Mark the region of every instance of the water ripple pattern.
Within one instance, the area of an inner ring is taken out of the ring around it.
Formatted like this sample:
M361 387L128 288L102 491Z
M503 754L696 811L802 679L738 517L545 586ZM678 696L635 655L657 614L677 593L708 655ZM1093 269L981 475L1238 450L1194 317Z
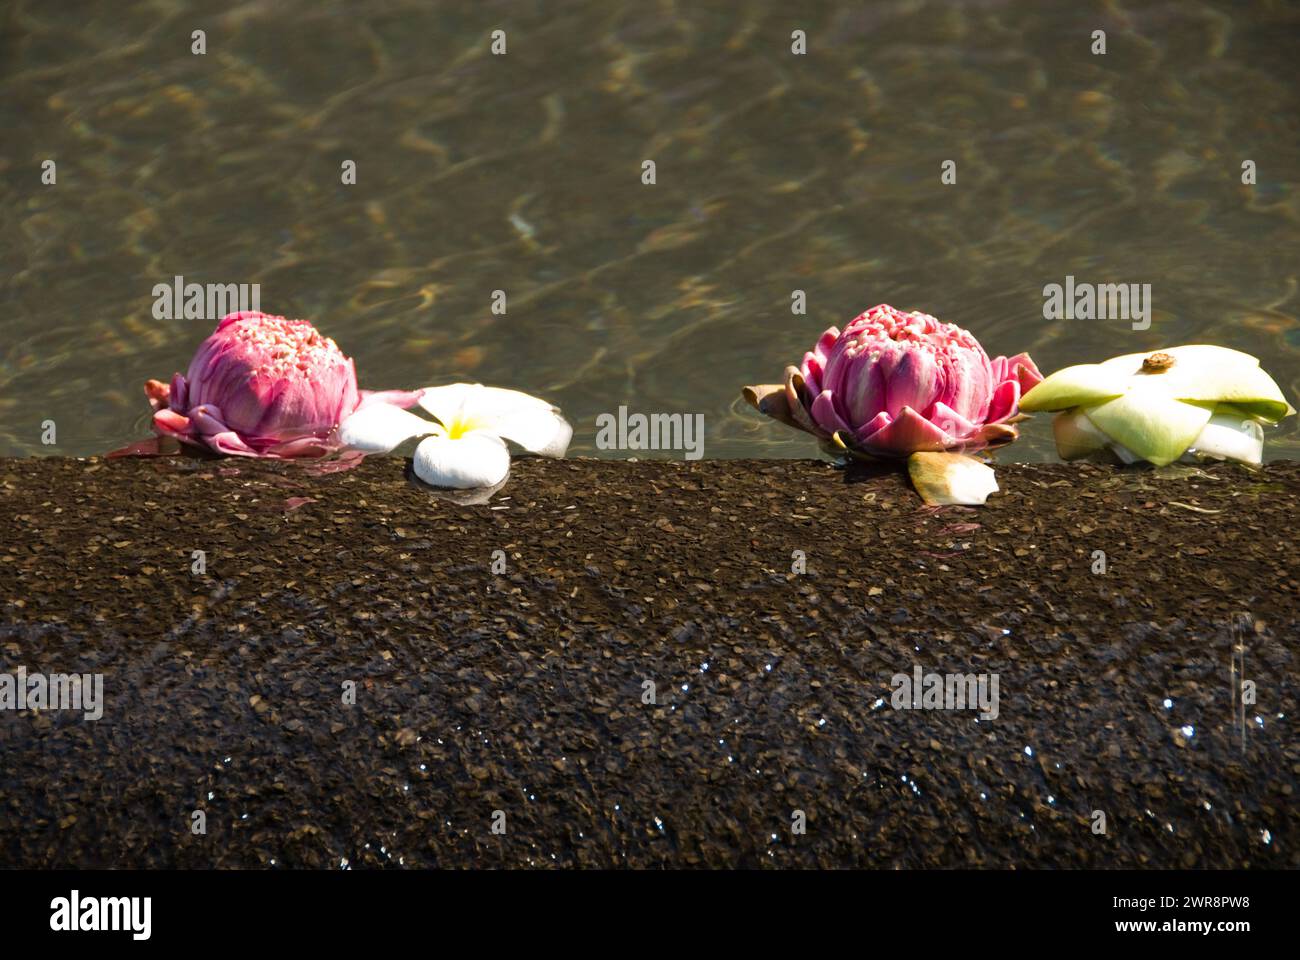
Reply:
M521 388L559 403L576 425L573 453L626 456L595 449L596 417L626 404L632 411L705 414L707 457L812 455L812 441L764 420L737 401L741 384L775 380L826 328L879 301L925 310L974 330L992 354L1029 350L1044 369L1185 342L1223 343L1259 355L1294 403L1300 392L1297 112L1294 88L1295 9L1268 3L941 2L656 4L262 0L239 3L14 1L0 19L0 455L98 453L148 433L141 381L181 370L212 321L153 319L153 286L179 275L194 283L260 283L263 309L311 319L356 358L364 388L404 387L469 379ZM1093 283L1151 283L1152 327L1139 332L1128 320L1043 320L1043 287L1071 276ZM1037 417L1002 460L1053 458L1049 418ZM1269 435L1271 456L1300 456L1295 419ZM806 30L808 54L791 53L791 31ZM806 291L807 315L791 314L792 290ZM40 183L44 160L57 161L57 185ZM1241 184L1242 161L1257 163L1258 184ZM492 55L490 34L504 29L508 53ZM57 423L57 445L41 445L44 420ZM943 161L956 161L957 184L940 183ZM1107 32L1107 54L1089 52L1096 29ZM507 292L506 315L491 312L493 290ZM641 184L642 161L655 160L656 184ZM202 29L208 53L191 54L191 33ZM355 161L357 184L341 183L341 164Z

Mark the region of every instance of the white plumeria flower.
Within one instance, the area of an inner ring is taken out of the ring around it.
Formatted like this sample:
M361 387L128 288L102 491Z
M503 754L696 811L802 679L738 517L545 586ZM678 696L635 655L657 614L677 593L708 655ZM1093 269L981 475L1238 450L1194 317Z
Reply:
M556 408L545 401L521 392L475 384L460 383L425 389L417 404L436 419L431 421L390 404L372 404L346 420L339 427L339 439L349 447L367 453L387 453L411 437L424 436L414 453L415 476L431 486L464 489L491 487L504 481L509 472L510 456L505 440L510 440L532 453L562 459L572 437L572 428Z
M1100 363L1071 366L1054 373L1021 397L1020 411L1061 411L1053 422L1058 452L1064 459L1071 460L1108 452L1127 464L1145 460L1160 467L1180 459L1230 459L1252 464L1262 463L1263 435L1261 424L1273 424L1295 412L1270 376L1260 368L1258 359L1242 352L1212 345L1187 345L1148 354L1129 354Z

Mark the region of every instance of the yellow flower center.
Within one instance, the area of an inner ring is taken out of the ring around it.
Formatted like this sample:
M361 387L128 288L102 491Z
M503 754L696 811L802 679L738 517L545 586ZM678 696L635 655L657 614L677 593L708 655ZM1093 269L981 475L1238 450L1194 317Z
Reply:
M487 426L487 422L470 414L462 413L457 414L446 426L448 439L458 439L470 432L481 429Z

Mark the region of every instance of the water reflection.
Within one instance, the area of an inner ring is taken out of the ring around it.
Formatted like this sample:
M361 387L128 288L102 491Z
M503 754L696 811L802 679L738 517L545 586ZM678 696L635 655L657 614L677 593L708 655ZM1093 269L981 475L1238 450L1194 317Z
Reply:
M1030 350L1044 369L1185 342L1223 343L1258 355L1294 402L1300 394L1296 135L1287 10L1194 2L1103 7L996 0L785 4L770 0L701 5L352 2L337 0L113 4L100 8L15 0L0 38L0 219L0 455L102 452L148 433L141 382L183 368L212 322L153 319L151 291L156 282L259 283L264 308L313 320L357 359L363 387L405 387L470 379L518 388L558 403L575 424L574 454L623 456L595 449L595 416L618 409L706 415L705 456L816 456L814 442L764 421L740 402L737 390L797 360L824 328L879 300L928 311L974 329L992 354ZM1122 321L1044 321L1043 287L1065 281L1151 283L1154 311L1149 331ZM1049 418L1035 418L1001 460L1053 458ZM1269 435L1270 456L1300 456L1296 419ZM488 36L505 29L509 53L492 56ZM790 54L793 28L808 33L807 55ZM57 161L57 185L40 184L42 160ZM1094 29L1107 31L1107 55L1089 53ZM55 447L40 444L43 420L59 424ZM1240 183L1242 161L1257 162L1258 184ZM206 31L207 54L190 53L192 30ZM940 183L942 161L956 162L956 184ZM791 314L792 291L805 292L807 314ZM653 187L640 182L645 159L658 165ZM491 312L493 291L507 293L506 314ZM344 162L356 163L356 185L340 182Z

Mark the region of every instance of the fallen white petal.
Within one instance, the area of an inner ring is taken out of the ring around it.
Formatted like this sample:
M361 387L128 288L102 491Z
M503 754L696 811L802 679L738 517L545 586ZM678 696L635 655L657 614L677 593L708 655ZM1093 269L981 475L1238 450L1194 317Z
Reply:
M1237 412L1216 412L1189 448L1183 460L1194 460L1202 458L1225 459L1256 465L1262 464L1263 432L1258 422Z
M969 456L942 452L917 452L908 457L908 469L914 487L926 503L932 505L979 505L985 503L988 496L998 490L994 472L989 466Z
M489 487L502 482L509 473L510 459L508 448L500 438L484 431L474 431L457 438L440 435L427 437L416 448L413 460L414 472L419 479L433 486L461 489Z
M438 424L389 403L373 403L354 413L342 422L338 428L340 441L348 447L368 453L387 453L409 438L439 432Z
M515 442L530 452L551 457L563 457L572 438L572 428L556 408L546 401L518 391L475 384L459 383L438 387L426 388L419 401L420 405L437 419L452 433L484 431Z

